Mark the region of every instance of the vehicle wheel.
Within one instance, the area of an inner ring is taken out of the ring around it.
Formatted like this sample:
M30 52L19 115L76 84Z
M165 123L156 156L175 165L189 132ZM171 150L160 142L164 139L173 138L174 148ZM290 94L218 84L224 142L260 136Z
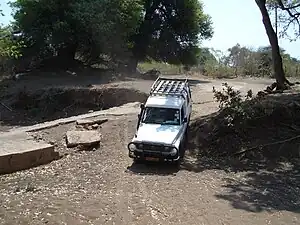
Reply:
M185 139L183 144L182 142L179 147L179 151L180 161L183 159L184 155Z
M180 167L182 160L180 159L177 161L176 161L173 163L176 168L180 168Z

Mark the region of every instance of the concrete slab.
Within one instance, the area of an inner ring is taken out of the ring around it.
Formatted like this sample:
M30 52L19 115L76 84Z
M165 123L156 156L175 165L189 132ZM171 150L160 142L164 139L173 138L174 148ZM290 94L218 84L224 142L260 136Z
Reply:
M0 174L12 173L17 171L31 168L40 165L48 163L52 161L58 157L58 153L54 151L54 146L41 141L37 141L35 140L25 132L10 132L8 133L0 134Z
M31 126L13 128L7 131L11 132L14 131L32 132L41 130L46 129L64 124L72 123L78 120L85 119L102 116L106 117L111 116L120 116L132 114L137 114L141 111L139 107L141 103L137 102L132 102L134 103L129 103L121 106L119 107L115 107L105 110L98 111L90 113L80 115L56 120L38 124Z
M79 125L93 125L97 124L100 125L108 121L108 119L106 118L101 119L95 118L96 119L92 118L88 118L86 119L81 119L76 121L76 124Z

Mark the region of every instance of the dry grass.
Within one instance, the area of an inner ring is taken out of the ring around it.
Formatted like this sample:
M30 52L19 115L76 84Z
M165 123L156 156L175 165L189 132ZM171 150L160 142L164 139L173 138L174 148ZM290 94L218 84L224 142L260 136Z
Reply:
M182 66L173 65L164 63L158 63L156 62L150 63L144 62L146 63L141 63L138 65L138 69L143 73L153 69L157 69L158 70L163 74L169 74L173 75L176 74L180 74L184 72Z

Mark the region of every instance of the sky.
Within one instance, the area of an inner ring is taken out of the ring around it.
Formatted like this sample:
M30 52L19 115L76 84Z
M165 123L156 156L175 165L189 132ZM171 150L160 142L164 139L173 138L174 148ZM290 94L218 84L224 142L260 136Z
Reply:
M256 48L269 45L269 41L262 21L262 17L258 7L255 2L255 0L202 0L204 4L204 12L210 15L212 18L214 30L214 35L211 40L207 40L202 43L205 46L224 51L238 43L242 46ZM293 57L300 59L300 40L294 42L284 39L280 39L279 42L280 47L284 49Z
M229 48L239 43L242 46L255 48L270 45L262 22L262 18L259 10L254 0L201 0L204 4L204 12L212 17L214 31L214 35L212 39L203 41L202 46L216 49L225 52ZM300 40L294 42L284 39L280 39L280 47L284 49L293 57L300 59ZM0 23L4 24L8 24L11 19L11 11L10 7L6 3L11 0L0 0L1 8L6 16L0 18Z

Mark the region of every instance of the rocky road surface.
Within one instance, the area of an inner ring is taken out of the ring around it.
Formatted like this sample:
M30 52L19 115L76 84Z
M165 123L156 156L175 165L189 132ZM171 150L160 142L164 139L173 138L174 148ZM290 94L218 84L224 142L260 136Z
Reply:
M0 224L13 225L24 224L49 224L53 225L64 224L76 225L83 224L179 224L196 225L205 224L209 225L228 224L233 225L300 224L299 177L299 171L290 164L275 165L271 164L242 165L236 162L231 163L193 156L187 151L186 159L181 167L177 168L170 165L142 164L133 164L131 159L127 155L126 146L134 134L136 123L136 114L128 114L116 116L109 116L108 121L99 128L102 134L102 139L100 148L94 151L83 151L79 149L66 149L64 134L76 125L72 123L33 133L36 138L52 143L56 143L56 150L60 152L62 158L47 165L8 175L0 176ZM223 81L206 81L194 80L193 84L194 117L208 114L216 110L217 106L212 100L212 86L219 87ZM231 80L230 83L244 92L250 88L256 91L263 89L271 81L253 80L235 81ZM111 85L132 87L147 91L151 85L152 81L127 81Z

